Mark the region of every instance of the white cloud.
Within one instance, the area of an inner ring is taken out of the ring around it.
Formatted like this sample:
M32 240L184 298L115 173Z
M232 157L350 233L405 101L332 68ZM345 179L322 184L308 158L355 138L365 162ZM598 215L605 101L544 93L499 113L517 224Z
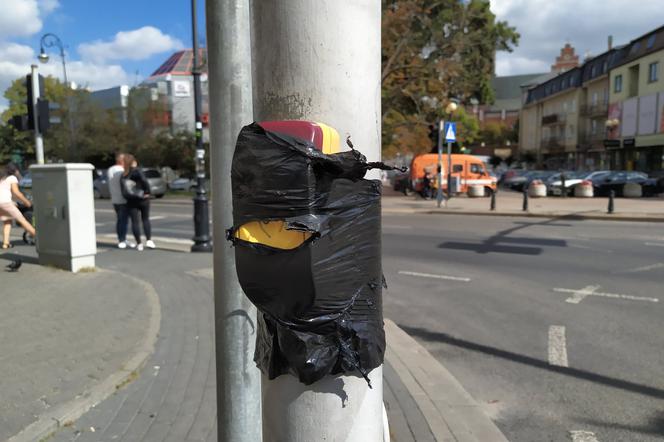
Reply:
M638 5L627 0L558 0L554 2L547 0L491 0L491 8L500 20L508 21L521 35L520 43L513 53L497 53L497 74L502 75L544 72L548 72L560 50L568 41L582 58L585 53L597 55L607 50L607 39L609 35L614 35L614 45L622 45L662 25L661 14L662 0L639 0Z
M41 64L37 62L36 53L31 47L14 43L0 43L0 108L6 106L6 102L1 96L14 79L23 77L29 73L31 64L38 64L39 73L45 76L53 76L63 81L62 67L59 57L53 57L49 63ZM75 61L67 60L67 66L68 80L74 82L83 87L89 87L94 90L130 83L130 76L120 65L100 63L85 61Z
M37 0L11 0L8 2L3 2L2 10L0 13L0 38L12 36L29 36L41 30L42 26L42 21L40 15L39 6Z
M108 60L140 60L148 58L155 54L182 48L184 44L177 39L161 32L159 29L151 26L146 26L135 30L118 32L111 41L97 41L90 43L84 43L78 46L78 51L83 59L91 60L97 62L102 62Z

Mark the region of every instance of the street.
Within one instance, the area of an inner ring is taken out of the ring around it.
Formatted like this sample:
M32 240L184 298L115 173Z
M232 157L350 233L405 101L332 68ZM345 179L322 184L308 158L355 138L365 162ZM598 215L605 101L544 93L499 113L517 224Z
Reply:
M389 288L385 297L385 314L421 343L458 378L465 388L483 405L510 441L562 441L566 440L637 441L661 440L664 433L664 380L661 368L664 363L661 339L663 330L664 236L660 224L457 216L411 215L385 215L383 227L384 270ZM593 432L596 439L581 439L582 432Z
M660 224L524 218L384 213L383 221L383 266L388 285L384 298L384 314L423 345L463 384L511 441L539 441L594 440L603 441L660 440L664 431L664 378L660 375L664 361L661 340L663 330L664 236ZM152 202L153 228L156 242L185 245L193 234L190 203L161 200ZM112 234L114 215L108 201L98 201L97 220L99 235ZM590 434L597 439L581 439Z

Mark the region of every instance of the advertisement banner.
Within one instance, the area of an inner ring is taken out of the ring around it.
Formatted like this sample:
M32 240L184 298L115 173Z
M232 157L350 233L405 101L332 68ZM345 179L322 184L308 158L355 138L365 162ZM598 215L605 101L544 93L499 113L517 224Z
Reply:
M621 127L621 135L624 137L632 137L636 135L637 129L638 101L638 97L633 97L623 102L622 116Z
M609 104L608 112L607 139L619 139L620 135L620 124L622 116L622 102L618 102Z
M657 94L640 97L638 111L639 118L638 119L638 135L646 135L655 133L657 126Z

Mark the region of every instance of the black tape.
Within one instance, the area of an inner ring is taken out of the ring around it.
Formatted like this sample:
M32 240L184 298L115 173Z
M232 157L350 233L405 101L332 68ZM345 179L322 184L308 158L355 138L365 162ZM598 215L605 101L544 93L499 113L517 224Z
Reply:
M366 171L380 163L367 163L366 158L356 150L330 155L322 154L306 141L266 131L255 123L243 128L238 138L232 166L232 185L234 226L229 232L229 239L234 243L238 278L245 293L259 310L259 325L254 359L260 369L271 379L289 373L308 385L328 375L358 372L368 380L368 373L383 363L385 344L382 311L382 289L384 285L381 264L381 186L379 181L363 179ZM287 228L312 233L311 237L296 249L284 250L236 239L234 232L249 221L283 220Z

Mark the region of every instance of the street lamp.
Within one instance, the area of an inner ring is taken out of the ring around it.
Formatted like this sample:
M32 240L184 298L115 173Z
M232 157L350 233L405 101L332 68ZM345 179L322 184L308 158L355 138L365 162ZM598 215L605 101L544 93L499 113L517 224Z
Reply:
M61 40L57 35L50 33L45 33L40 40L40 53L38 56L39 61L44 64L49 62L50 56L46 53L44 48L49 48L56 47L59 49L62 62L65 89L69 87L67 75L66 66L64 46ZM69 129L69 155L72 156L73 152L72 148L74 137L73 122L71 116L71 101L69 93L67 91L67 117Z

